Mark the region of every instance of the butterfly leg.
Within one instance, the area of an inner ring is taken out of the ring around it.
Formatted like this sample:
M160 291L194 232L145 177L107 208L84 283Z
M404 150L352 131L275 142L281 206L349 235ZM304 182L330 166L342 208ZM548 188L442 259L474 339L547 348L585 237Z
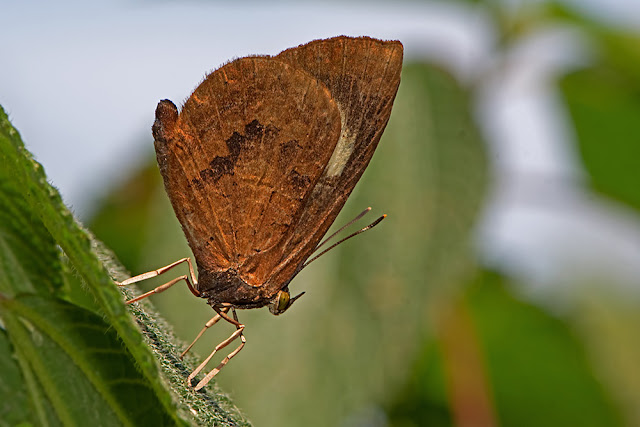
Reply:
M236 331L228 338L217 346L213 351L189 376L187 380L188 384L191 384L191 380L201 371L215 354L219 350L227 346L240 336L241 341L240 345L235 350L225 357L219 365L211 371L195 386L195 390L198 390L204 387L229 361L233 357L240 352L246 343L246 339L242 333L245 327L245 326L238 321L235 309L232 309L234 319L232 319L223 311L214 307L214 310L223 318L236 326Z
M204 333L206 330L216 324L222 318L220 314L216 314L216 316L215 316L208 321L190 345L181 353L180 358L182 359L186 353L190 350L197 341ZM222 309L220 311L225 313L228 312L229 309L230 308L226 307Z
M190 258L186 257L159 269L138 275L125 280L122 282L115 282L119 286L125 286L158 276L170 270L176 266L184 262L187 262L189 266L189 275L182 275L164 284L157 287L152 290L130 300L126 301L126 304L130 304L154 294L162 292L169 288L181 280L185 280L186 283L190 291L196 296L200 296L200 292L195 289L194 285L197 285L197 281L193 267Z

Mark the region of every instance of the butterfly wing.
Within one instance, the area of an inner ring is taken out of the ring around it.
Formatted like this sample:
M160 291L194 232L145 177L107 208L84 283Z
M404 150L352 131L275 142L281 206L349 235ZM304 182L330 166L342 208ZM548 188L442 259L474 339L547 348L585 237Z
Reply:
M324 171L307 199L301 216L291 231L283 251L284 256L279 265L275 267L269 281L272 287L284 287L296 273L300 265L309 257L340 211L371 159L388 121L400 81L403 53L403 45L397 41L382 41L366 37L354 38L342 36L335 38L315 41L282 52L276 58L303 69L320 81L328 88L339 109L341 118L341 135Z
M340 135L340 113L327 88L304 71L280 61L267 57L247 57L232 62L209 74L189 98L179 114L174 104L166 100L159 103L153 128L158 162L168 195L195 257L200 270L215 271L235 270L250 286L260 287L281 259L281 253L292 228L299 223L305 205L330 159Z

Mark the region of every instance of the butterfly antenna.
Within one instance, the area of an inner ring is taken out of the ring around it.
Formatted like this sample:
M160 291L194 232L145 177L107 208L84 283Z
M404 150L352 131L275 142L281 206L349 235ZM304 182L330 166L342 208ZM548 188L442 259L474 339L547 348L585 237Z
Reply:
M314 261L332 249L342 243L364 232L369 230L374 227L382 221L387 215L383 215L367 226L349 235L344 238L333 244L329 247L303 264L302 268L307 267L310 263ZM341 228L338 232L354 222L368 212L372 208L369 208L366 210L353 220L345 226ZM324 243L330 238L334 236L337 232L336 232L320 244L318 247Z
M322 241L322 242L318 244L314 250L314 252L316 251L322 246L338 234L351 225L360 219L368 213L373 208L369 207L368 207L354 218L335 232L333 233Z

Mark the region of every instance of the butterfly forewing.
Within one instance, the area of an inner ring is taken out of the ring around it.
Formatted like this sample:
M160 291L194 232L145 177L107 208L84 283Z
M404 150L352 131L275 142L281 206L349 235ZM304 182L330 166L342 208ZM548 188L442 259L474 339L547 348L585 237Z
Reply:
M188 99L179 115L170 112L172 104L167 100L159 105L154 130L157 156L168 194L194 254L200 270L221 271L232 269L250 286L261 286L282 261L284 247L292 230L299 223L305 205L331 157L340 134L340 114L336 104L325 86L306 72L270 57L250 57L236 60L211 73Z

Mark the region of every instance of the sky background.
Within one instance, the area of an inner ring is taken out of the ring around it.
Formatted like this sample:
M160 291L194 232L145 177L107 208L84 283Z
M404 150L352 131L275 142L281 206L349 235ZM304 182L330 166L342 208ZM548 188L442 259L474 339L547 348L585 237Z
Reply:
M405 47L405 61L425 59L442 62L465 83L482 68L495 66L488 59L496 42L491 23L474 9L442 2L371 2L281 3L266 5L260 3L150 2L44 2L10 2L3 7L0 79L0 102L38 161L44 165L49 178L79 217L86 218L102 194L152 153L151 127L155 106L161 98L184 101L206 73L233 58L253 54L273 54L314 39L344 34L401 40ZM534 291L549 283L561 283L602 273L624 285L640 279L640 230L637 217L619 206L584 194L577 187L583 176L572 143L572 132L562 121L567 113L548 83L548 75L576 66L590 55L577 35L564 28L549 28L528 39L506 60L498 80L486 83L475 112L491 150L490 155L498 181L477 232L477 242L488 262L527 279ZM640 29L640 2L633 0L571 2L608 21ZM603 256L602 245L611 248Z

